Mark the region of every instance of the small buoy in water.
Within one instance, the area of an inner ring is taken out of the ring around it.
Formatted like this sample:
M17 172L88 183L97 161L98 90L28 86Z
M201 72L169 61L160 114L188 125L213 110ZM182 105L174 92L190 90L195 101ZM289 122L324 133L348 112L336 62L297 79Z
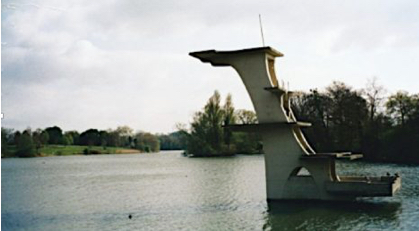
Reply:
M130 219L132 219L132 215L130 213L128 217Z

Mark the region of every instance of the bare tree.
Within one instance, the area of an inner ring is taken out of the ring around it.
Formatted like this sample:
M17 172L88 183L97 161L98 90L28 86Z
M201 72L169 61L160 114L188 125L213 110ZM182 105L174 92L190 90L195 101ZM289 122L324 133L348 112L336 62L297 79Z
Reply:
M367 87L363 90L363 94L365 95L368 107L369 107L369 117L370 121L373 121L377 113L382 107L383 101L385 98L386 90L383 86L378 84L378 80L375 76L371 79L368 79L366 86Z

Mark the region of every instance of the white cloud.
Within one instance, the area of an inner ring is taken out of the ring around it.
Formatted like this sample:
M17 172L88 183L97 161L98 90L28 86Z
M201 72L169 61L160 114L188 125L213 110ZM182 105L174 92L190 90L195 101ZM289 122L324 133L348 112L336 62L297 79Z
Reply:
M262 13L266 42L286 54L278 62L278 74L294 89L322 88L336 79L361 88L369 77L376 76L391 90L403 89L414 92L418 86L419 18L414 9L418 7L417 1L405 1L401 4L390 1L352 1L348 2L322 1L311 2L303 1L208 1L199 3L190 0L178 1L119 1L115 0L93 1L44 1L2 1L2 112L6 114L2 125L21 129L27 126L44 127L56 124L67 130L74 129L82 130L92 127L104 129L124 124L130 125L135 129L156 132L167 132L173 130L176 122L186 122L190 120L193 112L200 109L216 88L223 94L232 93L236 107L252 108L250 101L240 80L232 69L212 67L188 56L188 52L206 49L238 49L261 45L259 30L258 14Z

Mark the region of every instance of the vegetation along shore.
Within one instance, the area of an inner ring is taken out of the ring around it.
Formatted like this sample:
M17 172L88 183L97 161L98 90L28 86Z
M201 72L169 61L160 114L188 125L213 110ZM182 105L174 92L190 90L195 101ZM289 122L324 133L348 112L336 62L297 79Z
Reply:
M298 120L309 122L313 125L304 130L310 144L319 152L342 152L363 153L365 161L419 164L419 94L410 94L404 91L399 91L388 96L383 86L378 85L374 78L367 85L364 89L353 89L349 86L341 82L334 82L323 90L312 89L308 92L294 92L291 107ZM222 106L220 93L216 90L202 109L194 114L193 120L189 126L183 125L178 127L178 131L168 134L153 134L146 132L138 132L134 133L132 128L125 126L107 130L89 129L81 133L77 131L63 131L57 126L42 129L18 131L2 127L1 150L2 157L26 157L59 155L157 152L161 150L185 150L186 156L202 157L229 156L236 154L259 154L263 152L262 138L258 134L252 133L234 132L228 129L228 125L257 123L257 117L253 111L234 108L231 95L227 96Z
M292 110L299 121L311 122L312 126L303 130L307 137L309 142L317 152L342 152L363 153L365 161L419 164L419 94L410 94L404 91L399 91L386 97L386 90L373 78L364 89L354 89L341 82L334 82L323 90L312 89L308 92L294 92L291 102ZM254 112L234 109L231 96L227 96L222 106L219 92L215 91L203 109L195 114L189 130L184 132L188 133L187 154L197 156L210 156L222 154L241 153L257 153L262 151L262 144L261 139L257 134L232 132L224 126L232 124L246 124L258 122Z
M7 157L31 157L61 155L75 155L82 154L86 155L97 154L117 154L138 153L157 152L161 149L179 150L184 148L181 143L179 132L166 135L160 134L155 135L147 132L140 132L134 133L132 128L125 126L121 126L115 129L102 130L94 129L89 129L81 133L77 131L69 131L63 132L61 128L56 126L33 130L29 129L22 131L15 131L12 129L2 128L2 145L1 152L2 158Z

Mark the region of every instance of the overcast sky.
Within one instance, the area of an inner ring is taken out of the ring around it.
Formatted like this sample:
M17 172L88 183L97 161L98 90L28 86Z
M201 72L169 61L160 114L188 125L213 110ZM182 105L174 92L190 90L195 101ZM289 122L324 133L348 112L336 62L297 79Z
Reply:
M392 94L400 89L419 94L419 0L395 1L371 0L331 1L238 1L208 1L174 0L170 1L108 0L93 1L75 0L12 1L2 0L1 72L2 76L1 98L4 127L23 129L29 126L34 129L57 125L66 130L104 129L127 125L136 130L164 133L174 131L176 123L189 123L195 111L199 111L217 88L223 97L231 92L236 108L252 109L251 102L237 74L229 67L213 67L189 56L188 52L207 49L228 50L261 46L258 14L262 15L265 43L286 55L276 61L277 76L289 84L292 90L322 89L336 80L342 81L355 88L362 88L374 75Z

